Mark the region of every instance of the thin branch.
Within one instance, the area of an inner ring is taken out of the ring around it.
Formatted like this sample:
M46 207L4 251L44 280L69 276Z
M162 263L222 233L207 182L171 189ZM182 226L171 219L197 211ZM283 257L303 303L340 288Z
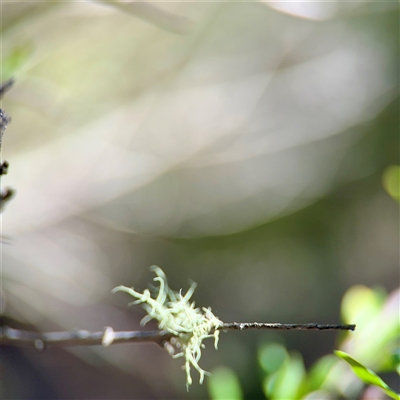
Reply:
M315 323L299 324L292 324L270 323L239 323L233 322L235 323L224 323L220 330L235 330L258 329L281 330L316 330L320 331L325 330L349 330L354 331L357 326L353 324L347 325L339 325L319 324Z
M6 129L8 124L11 122L11 118L0 108L0 154L1 151L3 135ZM12 198L15 192L11 189L7 188L3 190L1 188L1 180L0 183L0 212L2 211L4 204ZM0 100L1 100L5 92L11 88L14 83L14 79L11 78L5 82L0 85ZM0 176L7 174L8 169L9 165L7 161L2 161L4 162L0 162Z
M12 87L15 82L16 81L12 78L8 80L0 85L0 100L3 97L4 93Z
M108 327L102 331L92 332L84 330L77 330L61 332L50 332L44 333L14 329L5 326L0 328L0 344L19 347L33 347L38 350L42 350L48 346L56 346L60 347L69 346L83 346L100 345L107 346L111 344L126 343L135 343L152 342L163 346L172 339L175 335L165 331L121 331L115 332L112 328ZM259 323L235 323L224 323L218 330L235 330L258 329L287 330L354 330L356 325L328 325L312 323L304 324Z
M0 165L0 175L6 175L8 171L9 163L7 161L3 161Z
M1 144L2 138L4 133L6 129L8 124L10 123L11 119L1 108L0 110L0 146Z
M8 201L14 196L15 192L13 189L9 188L5 188L4 190L0 190L0 211L2 211L4 204Z
M168 332L162 331L124 331L114 332L111 328L107 327L102 331L92 332L84 330L77 330L61 332L50 332L44 333L15 329L8 327L0 327L0 341L1 345L5 345L21 347L33 347L38 350L42 350L48 346L56 346L60 347L67 346L82 346L101 345L106 346L110 344L125 343L152 342L162 345L174 336Z
M10 123L11 119L0 107L0 150L1 148L2 138L5 130L6 130L8 124ZM14 83L14 79L11 78L5 82L0 85L0 100L1 100L6 91L10 89Z

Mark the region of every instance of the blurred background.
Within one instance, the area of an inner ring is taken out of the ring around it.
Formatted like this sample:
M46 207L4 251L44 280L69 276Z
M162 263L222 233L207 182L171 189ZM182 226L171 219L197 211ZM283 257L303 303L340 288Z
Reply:
M144 313L140 307L127 308L128 295L110 293L120 283L143 291L154 277L148 268L155 263L163 269L173 290L188 289L190 279L199 284L193 297L197 305L209 307L224 322L340 323L340 304L345 291L357 283L391 292L399 285L399 205L386 192L383 178L388 167L399 163L399 15L397 2L367 2L291 3L262 1L249 3L188 2L182 3L133 3L61 2L24 3L2 2L2 81L14 76L16 83L2 101L2 107L12 118L3 141L3 158L10 162L9 174L1 181L18 192L2 214L2 315L14 326L44 331L80 329L99 330L111 325L115 330L137 330ZM50 349L40 354L32 349L3 348L3 398L56 399L207 399L207 385L199 386L196 372L190 392L186 393L182 359L174 360L162 349L152 344L84 348ZM264 399L256 353L262 344L275 339L302 354L306 367L335 348L336 333L247 331L223 333L217 353L209 340L200 365L207 370L226 365L237 374L246 399Z

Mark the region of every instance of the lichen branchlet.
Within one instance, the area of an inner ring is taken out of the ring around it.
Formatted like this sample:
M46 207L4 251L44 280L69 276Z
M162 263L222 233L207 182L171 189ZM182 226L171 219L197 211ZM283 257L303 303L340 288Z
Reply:
M185 360L184 368L186 372L186 383L187 389L192 384L192 380L190 372L193 366L200 374L200 383L202 383L205 375L209 373L201 368L198 363L201 356L201 351L204 347L203 340L207 338L214 337L214 343L216 350L219 337L219 328L224 324L212 313L211 308L196 308L195 303L190 301L196 287L196 283L192 283L185 295L182 295L182 291L176 292L169 288L165 274L158 266L152 266L151 269L157 276L153 280L159 283L158 290L153 299L149 289L145 289L143 293L138 292L131 288L120 286L116 287L112 292L123 291L138 299L130 304L142 304L143 308L147 311L147 315L141 320L142 326L152 319L157 320L159 329L170 332L174 336L170 343L180 352L173 354L173 358L184 357Z

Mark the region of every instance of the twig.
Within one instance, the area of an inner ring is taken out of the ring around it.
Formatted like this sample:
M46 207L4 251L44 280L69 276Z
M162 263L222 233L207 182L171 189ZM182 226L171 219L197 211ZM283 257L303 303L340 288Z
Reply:
M152 342L162 345L174 336L168 332L162 331L124 331L114 332L111 328L107 327L102 331L92 332L84 330L77 330L61 332L50 332L44 333L15 329L8 327L0 327L0 344L21 347L33 347L38 350L42 350L47 346L82 346L101 345L106 346L110 344L125 343ZM105 342L111 336L111 343Z
M224 323L220 330L235 330L258 329L283 330L320 330L318 331L327 330L349 330L354 331L357 326L353 324L347 325L332 325L312 323L302 324L292 324L270 323L239 323L233 322L235 323Z
M0 150L1 148L2 138L5 130L6 130L8 124L10 123L11 119L0 107ZM0 100L1 100L5 92L11 88L11 87L14 83L14 79L11 78L5 82L0 85Z
M0 147L1 145L2 139L4 132L6 129L11 120L9 116L0 108Z
M5 188L5 189L0 191L0 211L1 211L5 203L11 199L14 196L15 192L13 189L9 188ZM4 165L2 164L0 168Z
M1 143L4 132L11 120L11 119L0 107L0 149L1 147ZM10 89L14 83L14 79L10 79L0 85L0 98L1 100L6 91Z
M48 346L83 346L100 345L107 346L111 344L126 343L131 343L152 342L163 346L172 339L175 335L165 331L119 331L115 332L112 328L108 327L102 331L92 332L84 330L77 330L61 332L50 332L44 333L15 329L5 326L0 328L0 344L5 345L21 347L33 347L38 350L42 350ZM328 325L312 323L304 324L256 323L235 323L224 323L218 330L235 330L258 329L287 330L354 330L356 325Z
M3 135L6 129L8 124L11 122L11 118L0 108L0 154L1 151ZM15 192L11 189L7 188L3 190L1 188L1 181L0 184L0 212L1 212L5 203L11 199ZM11 88L14 83L14 79L12 78L0 85L0 99L2 98L5 92ZM0 176L7 174L9 165L7 161L0 162Z
M6 91L10 89L15 82L16 81L12 78L1 84L0 89L0 99L1 99Z
M3 161L0 165L0 175L6 175L8 171L9 163L7 161Z

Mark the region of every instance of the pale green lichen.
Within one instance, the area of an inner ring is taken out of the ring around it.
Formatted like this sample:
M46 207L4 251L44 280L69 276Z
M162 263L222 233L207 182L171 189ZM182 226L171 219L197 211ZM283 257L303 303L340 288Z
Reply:
M159 282L158 292L154 299L151 295L150 290L145 289L143 293L138 292L131 288L120 286L116 287L112 292L121 291L125 292L137 299L133 304L142 303L143 308L147 311L147 315L141 320L142 326L152 319L157 320L159 329L170 332L175 337L170 341L180 352L172 355L174 358L183 357L185 358L184 368L186 372L186 380L187 388L192 384L192 380L190 372L192 366L199 372L200 376L199 382L202 383L206 374L210 374L201 368L198 363L201 356L201 351L204 347L203 340L207 338L214 337L214 344L216 349L219 337L219 328L224 324L212 313L210 308L195 308L195 303L189 301L197 285L194 282L184 296L181 291L175 292L169 288L165 274L158 266L152 266L151 270L155 272L156 276L153 280Z

